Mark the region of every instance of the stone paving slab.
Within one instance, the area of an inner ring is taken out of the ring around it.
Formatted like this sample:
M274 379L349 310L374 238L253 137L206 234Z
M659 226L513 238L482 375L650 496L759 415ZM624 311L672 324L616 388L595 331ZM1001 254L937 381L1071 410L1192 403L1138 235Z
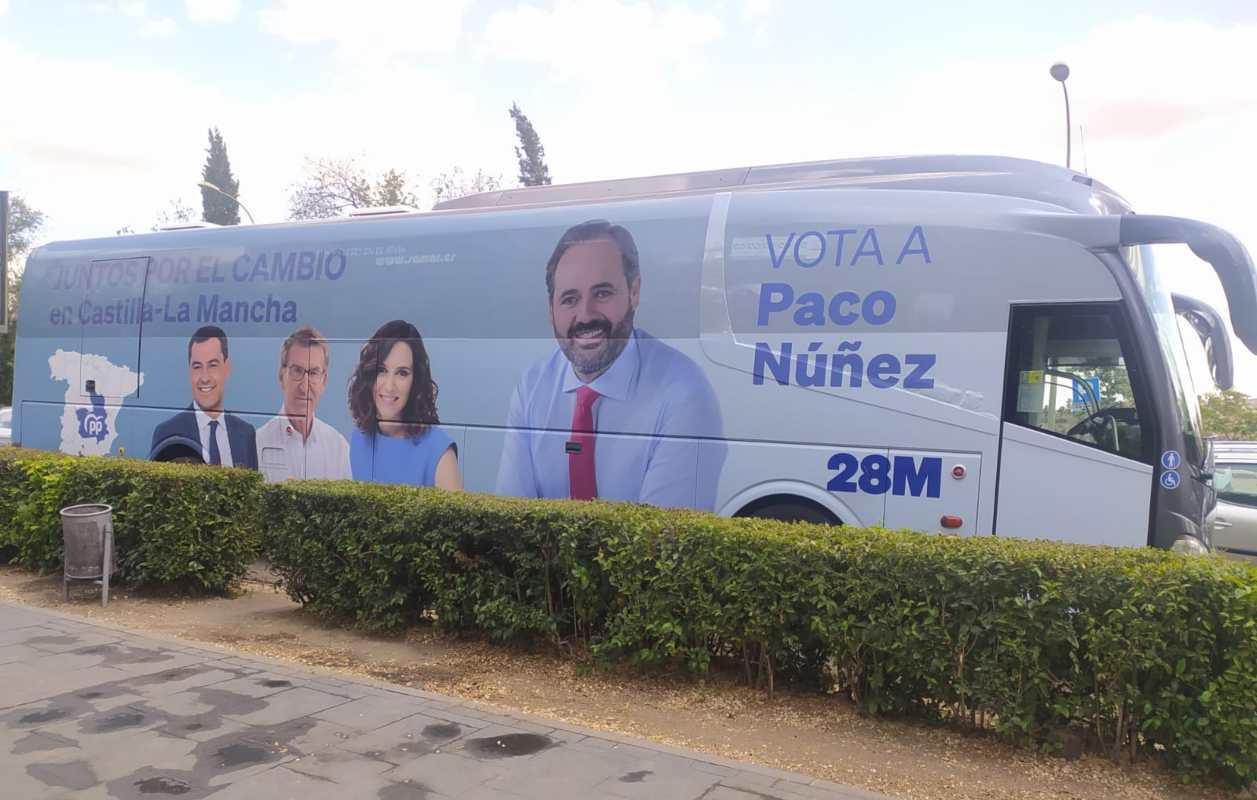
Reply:
M0 604L0 796L24 798L126 800L172 797L188 800L364 798L383 800L672 800L878 800L880 796L796 774L722 759L629 737L588 730L535 716L500 712L489 707L420 690L385 685L222 650L198 647L71 618L54 612Z
M0 646L9 645L14 643L27 641L34 636L51 634L55 633L55 630L47 627L36 625L28 625L23 627L11 628L0 628Z
M393 698L369 696L354 699L315 713L315 717L365 731L376 730L418 713L416 703L399 703Z
M242 714L228 715L232 719L252 725L275 725L310 716L317 713L349 702L346 698L303 687L298 687L283 691L265 698L260 709Z

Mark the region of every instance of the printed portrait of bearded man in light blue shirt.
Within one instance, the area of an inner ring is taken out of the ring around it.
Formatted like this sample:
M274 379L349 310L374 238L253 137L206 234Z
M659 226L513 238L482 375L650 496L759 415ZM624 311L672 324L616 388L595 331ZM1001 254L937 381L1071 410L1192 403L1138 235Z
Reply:
M508 414L506 439L496 484L498 494L546 498L603 499L712 510L726 450L720 411L714 390L701 369L690 357L634 326L642 284L637 246L627 229L600 219L573 226L563 234L546 266L545 280L551 321L559 349L523 374L513 393Z

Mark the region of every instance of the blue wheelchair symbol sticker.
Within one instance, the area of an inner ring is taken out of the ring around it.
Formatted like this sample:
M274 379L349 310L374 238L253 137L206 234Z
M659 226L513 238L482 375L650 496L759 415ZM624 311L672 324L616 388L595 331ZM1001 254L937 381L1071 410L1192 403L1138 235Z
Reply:
M1174 450L1168 450L1162 453L1160 461L1162 467L1167 470L1175 470L1181 465L1181 457L1178 451Z
M1180 483L1180 476L1178 472L1173 470L1163 472L1160 478L1160 482L1163 488L1170 490L1176 489Z

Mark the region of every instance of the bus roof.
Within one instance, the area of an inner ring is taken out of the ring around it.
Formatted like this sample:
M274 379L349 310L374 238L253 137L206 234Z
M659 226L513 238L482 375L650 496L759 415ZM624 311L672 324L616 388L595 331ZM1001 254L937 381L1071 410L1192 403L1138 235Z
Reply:
M1123 215L1132 210L1125 200L1102 183L1080 173L1054 165L1020 158L970 155L921 155L835 160L737 168L591 182L512 188L470 195L445 201L426 211L394 207L386 209L359 209L355 213L336 217L235 226L188 225L186 229L93 238L70 242L51 242L35 249L31 256L67 248L76 249L108 241L111 250L135 248L140 238L151 248L154 237L160 237L164 245L191 243L191 238L229 236L236 230L270 230L303 226L360 225L388 219L402 220L431 215L491 213L519 209L746 191L830 189L948 192L1005 197L1047 204L1082 215Z
M1020 158L968 155L919 155L820 161L725 169L589 182L504 189L451 199L434 206L434 210L482 210L524 206L555 205L725 191L795 188L844 188L948 191L1008 196L1044 202L1086 214L1119 214L1131 211L1126 201L1106 186L1081 173L1058 166Z

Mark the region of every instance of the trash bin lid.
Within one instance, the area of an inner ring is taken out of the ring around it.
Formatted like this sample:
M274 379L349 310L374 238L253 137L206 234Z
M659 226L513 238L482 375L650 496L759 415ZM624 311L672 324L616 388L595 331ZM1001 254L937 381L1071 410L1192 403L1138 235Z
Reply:
M98 515L111 513L112 507L106 504L80 504L60 509L60 515L67 517L89 517Z

